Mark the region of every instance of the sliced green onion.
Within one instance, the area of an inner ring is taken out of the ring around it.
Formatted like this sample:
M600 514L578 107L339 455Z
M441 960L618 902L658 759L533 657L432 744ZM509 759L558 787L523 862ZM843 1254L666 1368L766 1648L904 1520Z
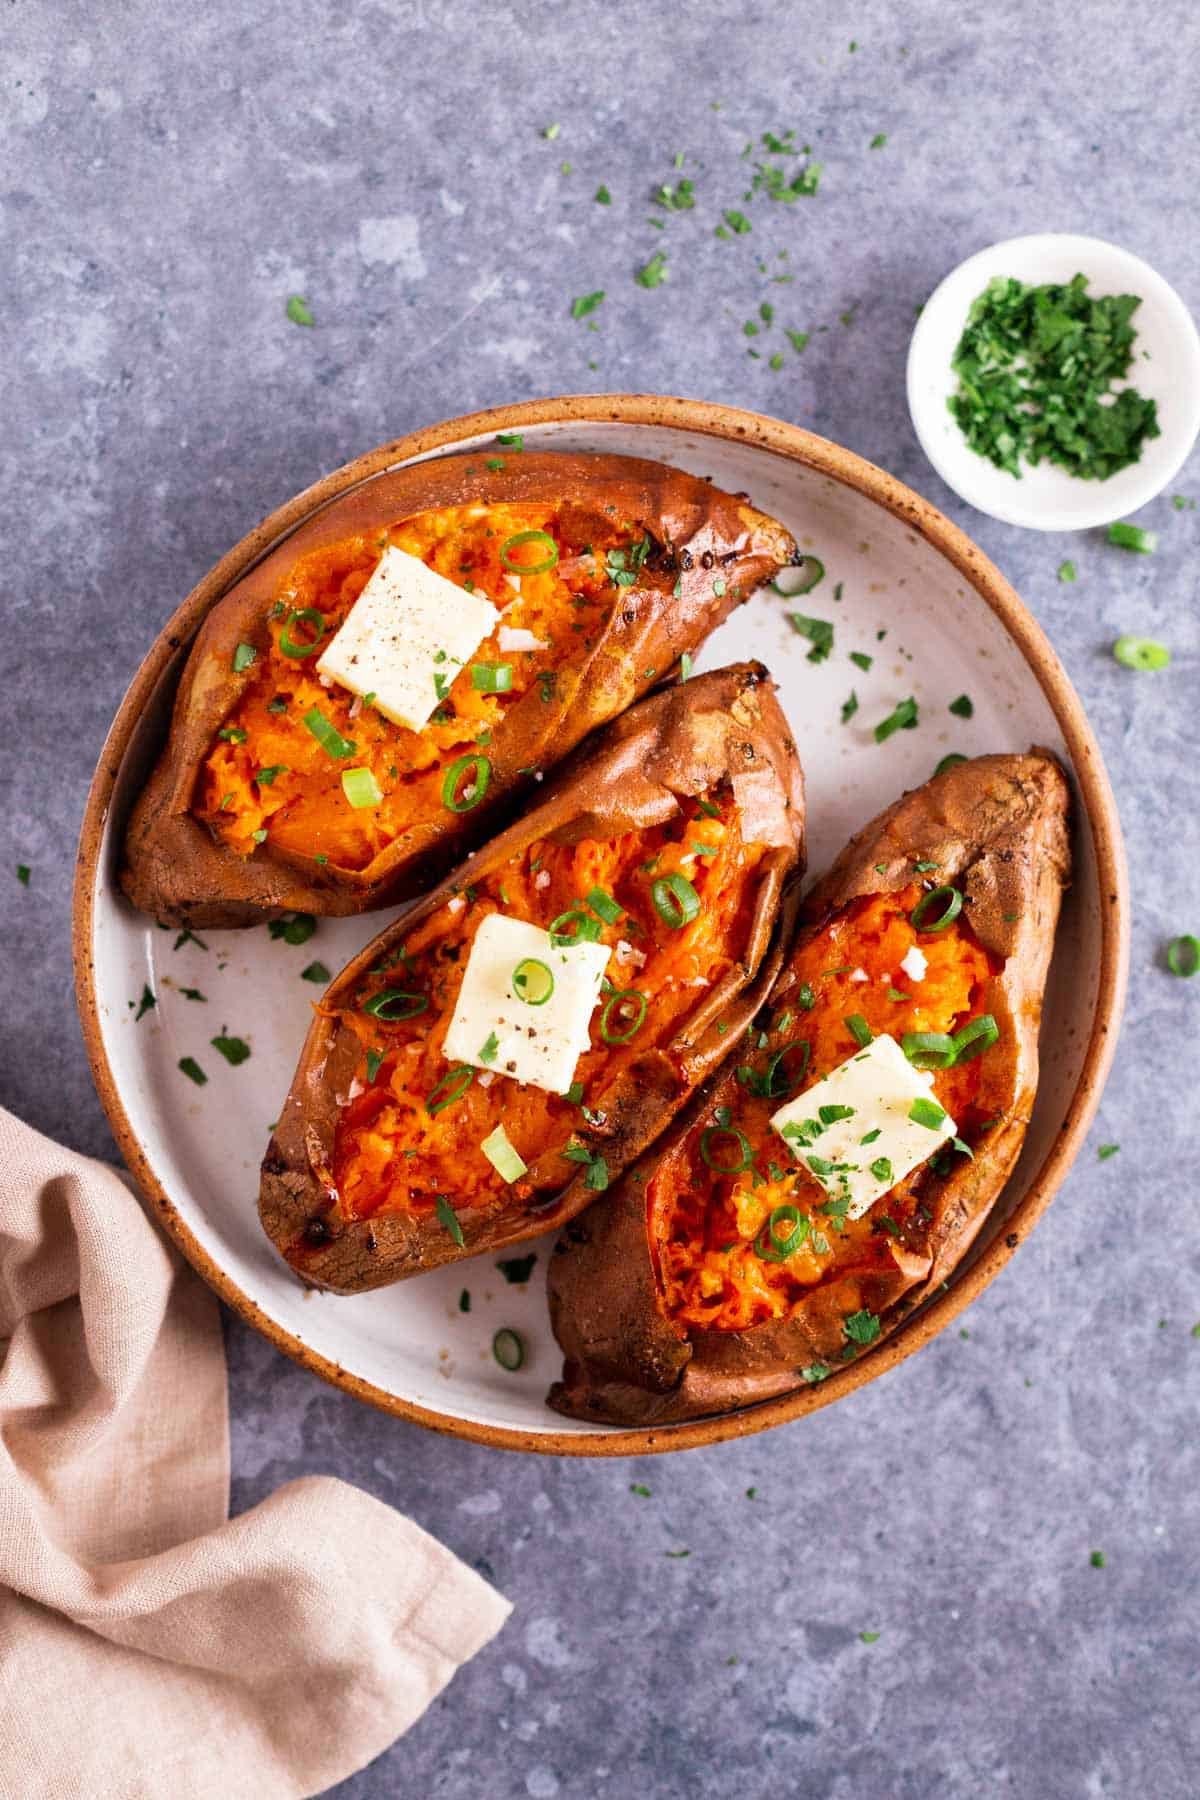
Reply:
M257 651L255 647L243 642L237 645L234 652L232 662L233 673L242 673L252 665L257 659Z
M595 887L586 896L585 903L603 922L613 925L618 923L624 918L624 911L611 895L601 888Z
M559 554L554 539L546 532L539 530L526 530L509 537L500 547L499 556L504 567L519 575L544 573L552 569L558 564ZM546 554L541 562L531 563L512 559L509 552L525 544L539 544L545 547Z
M524 958L513 969L512 980L513 991L520 1000L532 1006L543 1006L554 992L555 984L554 977L548 965L538 959Z
M473 754L458 758L448 769L442 785L442 802L448 809L457 814L471 810L483 800L487 792L491 771L491 763L485 755ZM469 775L469 779L464 783L463 778ZM460 796L460 784L464 790Z
M1170 665L1172 653L1166 646L1153 639L1127 635L1121 637L1114 643L1112 654L1119 663L1128 668L1141 671L1158 671Z
M306 658L318 648L325 634L326 628L325 618L319 610L310 607L291 611L279 637L278 647L285 656L298 660ZM302 622L316 633L310 640L295 640L291 634L292 626Z
M512 687L513 665L506 663L497 664L472 664L470 670L473 690L492 694L510 691Z
M889 1158L881 1157L871 1163L870 1171L876 1180L892 1185L894 1180L893 1168Z
M927 1128L937 1130L946 1118L945 1110L935 1101L923 1097L914 1100L907 1115L910 1120Z
M372 771L365 768L355 768L342 772L341 783L344 794L351 807L358 809L377 806L382 803L384 796Z
M374 1083L386 1053L380 1049L369 1049L366 1058L366 1077L368 1085Z
M782 569L769 583L775 592L787 598L794 598L812 591L824 577L826 572L824 564L814 556L805 556L801 562Z
M599 1029L602 1040L611 1045L620 1045L629 1041L639 1029L645 1017L648 1005L647 997L638 991L631 989L613 993L608 999L601 1013ZM610 1015L615 1006L618 1010L615 1030L610 1020ZM627 1009L631 1002L636 1003L636 1010L629 1016Z
M507 1137L504 1126L500 1123L480 1144L480 1148L502 1179L511 1184L526 1174L528 1165L524 1162Z
M931 890L923 895L909 916L914 929L928 934L946 929L958 916L963 906L963 895L954 887L946 885ZM931 909L939 905L943 908L931 922L926 922Z
M901 1047L907 1059L916 1067L922 1069L944 1069L952 1066L956 1058L956 1045L953 1037L944 1033L930 1032L904 1033L901 1040Z
M438 1220L459 1248L465 1248L463 1232L455 1211L444 1196L437 1196L435 1209Z
M1194 935L1186 934L1173 938L1167 946L1166 959L1168 968L1173 975L1184 978L1192 978L1200 968L1200 942Z
M954 1063L962 1063L980 1054L998 1041L1000 1034L998 1025L993 1015L985 1014L971 1021L954 1036Z
M600 926L599 921L580 908L572 908L558 915L547 928L553 948L561 948L584 942L597 942L600 936Z
M1144 554L1153 554L1157 547L1157 533L1123 522L1114 522L1108 527L1107 537L1110 544Z
M460 1065L449 1071L441 1078L425 1100L425 1109L428 1115L434 1116L458 1100L472 1084L475 1070L465 1065Z
M506 1327L497 1331L493 1338L492 1348L494 1357L497 1363L508 1372L515 1372L523 1366L525 1359L525 1347L522 1339L516 1331Z
M866 1048L873 1042L873 1035L864 1017L858 1014L852 1014L844 1017L844 1023L861 1048Z
M301 978L317 984L326 985L332 980L330 969L320 960L310 963L301 973Z
M938 776L955 766L968 760L966 756L960 753L949 753L938 762L933 771L934 776Z
M713 1125L702 1132L699 1143L701 1159L710 1170L721 1175L731 1175L739 1173L749 1167L754 1157L748 1138L739 1130L730 1126ZM737 1151L735 1161L718 1161L718 1154L714 1147L722 1139L731 1139L736 1143Z
M794 1089L806 1074L812 1049L808 1040L798 1040L782 1048L771 1057L762 1078L762 1093L767 1098L782 1097ZM803 1052L799 1068L789 1079L784 1060L794 1049Z
M792 1203L785 1203L772 1210L754 1244L755 1251L764 1261L781 1262L798 1249L809 1235L809 1219ZM779 1229L781 1225L788 1228L781 1237Z
M695 888L686 878L676 872L653 881L651 895L655 909L663 923L672 929L678 929L697 917L700 911L700 900Z
M326 719L319 707L313 707L304 717L303 723L312 735L331 757L337 759L352 755L357 747L353 741L343 738L330 721Z
M386 1022L404 1022L423 1014L429 1007L429 996L404 990L390 987L381 990L363 1003L363 1011Z

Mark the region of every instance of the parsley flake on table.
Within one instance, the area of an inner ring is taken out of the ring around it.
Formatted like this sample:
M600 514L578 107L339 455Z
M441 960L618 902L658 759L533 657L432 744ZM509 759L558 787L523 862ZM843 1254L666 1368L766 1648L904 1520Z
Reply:
M29 887L31 878L31 869L29 865L18 863L16 866L16 876L19 882L24 886Z
M669 279L669 273L666 266L667 258L665 251L657 251L646 264L635 273L635 279L638 284L648 289L657 288Z
M606 296L606 290L598 290L589 294L577 297L571 301L570 314L573 319L578 320L586 317L595 311L602 303Z
M286 303L286 315L289 321L300 326L311 327L315 326L315 319L305 299L299 295L290 295Z
M1077 579L1077 571L1075 563L1069 559L1063 561L1059 566L1057 573L1060 583L1074 583Z
M959 386L947 404L972 450L1019 479L1022 460L1034 467L1046 459L1082 479L1104 479L1138 460L1145 440L1159 435L1156 403L1129 386L1114 395L1113 384L1126 378L1133 360L1136 331L1131 320L1142 301L1134 294L1088 295L1086 277L1079 273L1068 283L1032 287L1012 277L996 276L972 304L952 362Z
M141 997L135 1015L135 1022L139 1021L147 1012L156 1007L157 1003L156 997L148 984L144 984Z
M869 149L874 150L883 148L887 143L888 139L886 133L881 132L874 135L869 145Z

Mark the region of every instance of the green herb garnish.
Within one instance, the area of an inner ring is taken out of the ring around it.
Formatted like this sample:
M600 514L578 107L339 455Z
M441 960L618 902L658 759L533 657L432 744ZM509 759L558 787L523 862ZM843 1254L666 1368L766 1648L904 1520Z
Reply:
M1135 333L1131 318L1141 303L1136 294L1089 296L1086 277L1078 273L1070 283L1031 287L1011 277L997 276L973 302L952 362L960 384L947 404L973 450L1019 479L1022 460L1035 467L1045 459L1084 479L1104 479L1139 459L1144 441L1159 434L1156 404L1129 386L1114 396L1112 384L1125 378L1133 361Z

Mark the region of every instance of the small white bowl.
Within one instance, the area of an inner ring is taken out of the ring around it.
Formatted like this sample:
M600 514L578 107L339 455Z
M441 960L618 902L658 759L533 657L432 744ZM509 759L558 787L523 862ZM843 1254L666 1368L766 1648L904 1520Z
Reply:
M1042 233L1006 240L969 257L943 280L923 308L911 340L907 372L908 404L922 449L945 482L969 504L1002 521L1041 530L1076 530L1102 525L1131 514L1164 489L1182 466L1200 430L1200 337L1186 306L1174 289L1143 260L1104 240L1076 234ZM1129 384L1158 402L1159 437L1145 441L1140 460L1103 481L1079 479L1054 464L1024 465L1018 480L971 449L946 404L958 384L951 362L972 302L995 276L1012 276L1028 284L1065 283L1082 271L1093 295L1133 292L1143 299L1132 320L1137 333Z

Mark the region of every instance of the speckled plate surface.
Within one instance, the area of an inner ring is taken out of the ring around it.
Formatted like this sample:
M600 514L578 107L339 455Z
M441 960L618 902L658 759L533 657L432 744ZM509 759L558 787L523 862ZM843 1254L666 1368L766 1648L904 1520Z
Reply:
M1000 575L964 535L908 489L840 447L779 421L702 403L629 394L532 402L443 424L358 459L277 511L229 554L182 605L143 663L115 721L88 799L75 900L76 987L90 1060L115 1133L152 1209L219 1294L288 1354L365 1400L437 1428L512 1448L584 1455L670 1449L747 1433L827 1404L899 1361L944 1326L1000 1270L1061 1182L1092 1118L1116 1038L1127 962L1128 906L1123 854L1112 794L1081 705L1045 638ZM570 1423L549 1412L542 1398L560 1363L545 1311L546 1239L529 1285L510 1287L486 1257L363 1296L343 1298L303 1290L264 1239L256 1214L258 1163L293 1069L316 990L299 976L315 957L336 970L393 914L324 922L303 948L270 939L266 931L209 932L183 945L124 904L114 881L121 828L130 802L161 743L180 660L203 615L264 551L336 494L401 462L482 444L514 428L539 448L596 449L660 459L708 476L779 516L826 568L825 579L800 603L763 591L708 640L699 668L753 655L769 664L795 731L808 781L810 871L819 872L853 831L902 790L922 783L945 753L1052 747L1072 772L1077 796L1076 881L1065 907L1043 1021L1041 1085L1023 1156L975 1249L946 1292L865 1357L819 1386L738 1414L661 1429L621 1430ZM786 616L793 606L835 624L833 657L816 665ZM921 724L877 746L872 726L910 693L919 701ZM502 1324L522 1332L530 1354L517 1375L498 1368L489 1346ZM231 1069L209 1043L224 1027L252 1044L250 1060ZM189 1054L207 1071L208 1084L197 1088L177 1068ZM971 720L949 714L948 703L965 691L975 703ZM846 725L840 711L853 688L859 709ZM136 1019L144 983L158 1004ZM849 661L852 650L873 658L868 672Z

